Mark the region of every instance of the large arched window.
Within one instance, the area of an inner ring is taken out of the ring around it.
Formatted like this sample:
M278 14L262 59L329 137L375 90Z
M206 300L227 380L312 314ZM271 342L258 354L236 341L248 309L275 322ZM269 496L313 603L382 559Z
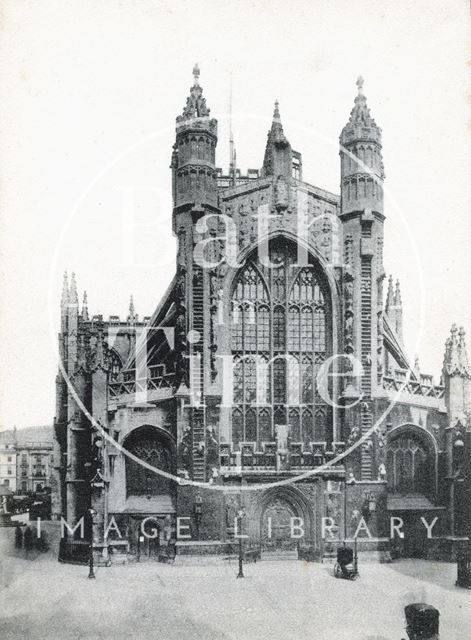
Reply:
M411 429L403 430L389 440L387 454L387 477L389 488L392 492L402 494L421 494L427 496L432 496L434 492L435 454L427 440Z
M297 265L296 247L288 241L270 242L268 258L272 266L261 264L256 254L242 267L235 280L232 296L231 323L231 347L233 358L233 389L232 442L273 442L276 424L287 424L292 442L317 442L326 440L330 431L331 414L330 409L317 391L316 378L320 366L331 353L331 308L327 285L317 266L312 262L305 266Z

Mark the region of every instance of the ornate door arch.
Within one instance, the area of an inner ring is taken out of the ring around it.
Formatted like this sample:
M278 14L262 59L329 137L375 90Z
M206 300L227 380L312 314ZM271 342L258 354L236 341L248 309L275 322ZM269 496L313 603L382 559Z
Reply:
M289 502L282 498L274 497L266 506L261 515L260 529L262 549L266 551L271 550L288 550L295 549L297 544L297 540L290 537L291 529L291 519L299 517L298 513Z
M251 536L259 540L262 551L287 551L296 549L299 544L315 545L317 541L315 507L310 501L315 498L308 499L298 488L291 486L281 486L271 488L261 493L256 497L253 514L254 524L251 530ZM291 518L296 518L293 523L294 527L301 525L304 534L301 538L290 536L291 524Z

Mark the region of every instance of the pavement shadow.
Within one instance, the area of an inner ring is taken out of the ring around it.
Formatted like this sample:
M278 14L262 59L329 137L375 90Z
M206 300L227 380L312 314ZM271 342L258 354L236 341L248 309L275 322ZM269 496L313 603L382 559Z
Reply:
M456 563L422 560L403 560L396 560L387 565L388 569L397 572L404 576L418 579L427 582L444 589L455 592L459 588L455 586L456 574Z

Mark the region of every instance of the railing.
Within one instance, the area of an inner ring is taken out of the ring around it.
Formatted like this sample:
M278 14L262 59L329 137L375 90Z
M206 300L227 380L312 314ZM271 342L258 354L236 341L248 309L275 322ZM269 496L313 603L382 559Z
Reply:
M112 381L109 385L110 397L116 397L125 394L132 394L140 392L151 391L162 389L173 389L175 374L165 372L165 366L160 366L149 367L147 378L136 379L136 374L134 369L121 372L119 380Z
M278 471L305 470L321 466L345 451L345 444L341 442L333 443L328 451L326 442L294 443L289 443L287 450L279 450L276 442L266 442L258 444L254 442L245 442L240 444L230 443L220 444L220 463L222 471L237 471L241 470L266 471Z
M424 379L428 382L431 381L431 377L427 376L421 376L421 381L412 380L406 381L406 376L391 376L385 375L383 378L383 389L390 391L398 391L412 395L440 399L444 397L444 387L440 385L424 384Z
M70 540L63 538L61 538L59 546L59 554L58 561L65 563L84 565L88 563L90 550L90 542L83 540Z

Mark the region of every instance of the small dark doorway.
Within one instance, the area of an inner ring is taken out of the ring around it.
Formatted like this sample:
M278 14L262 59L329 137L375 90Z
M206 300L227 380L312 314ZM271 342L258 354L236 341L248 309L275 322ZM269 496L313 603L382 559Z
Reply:
M153 560L158 560L160 547L161 529L158 523L154 519L144 522L146 516L136 516L130 517L129 525L126 532L127 538L130 544L130 551L133 556L140 561Z
M403 525L401 529L404 534L404 538L398 538L397 533L391 543L392 550L395 557L422 559L426 559L429 555L430 541L427 537L427 530L420 517L424 517L430 525L437 514L420 511L397 511L390 514L403 520ZM435 533L439 526L438 523L432 532Z

